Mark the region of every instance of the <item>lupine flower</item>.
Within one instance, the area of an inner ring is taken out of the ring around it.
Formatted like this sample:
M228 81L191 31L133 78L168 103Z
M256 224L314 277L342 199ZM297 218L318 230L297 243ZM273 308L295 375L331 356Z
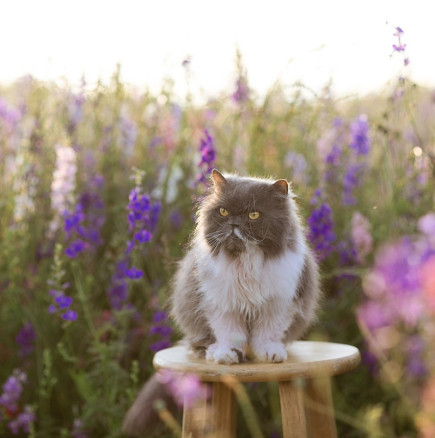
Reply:
M151 202L150 198L146 195L141 193L140 187L136 187L129 193L129 203L127 207L127 219L130 232L130 238L127 242L124 258L117 263L114 276L112 278L111 285L107 293L109 301L113 309L117 310L121 310L128 298L128 280L137 280L143 277L144 271L134 266L130 266L130 254L139 246L149 242L152 238L152 234L155 230L157 225L161 209L161 202Z
M26 322L18 334L15 339L17 343L20 347L20 356L24 357L29 355L33 352L34 348L34 343L36 338L36 334L32 324L30 322Z
M172 153L177 145L178 134L180 130L181 119L182 115L182 109L179 104L171 104L169 108L165 110L163 119L161 120L158 131L157 138L153 141L156 142L157 141L162 143L168 153Z
M18 369L16 369L3 385L3 392L0 397L0 406L5 408L10 412L15 414L18 410L18 402L20 397L23 390L23 384L27 381L27 377L25 373Z
M372 251L373 239L371 233L371 226L369 221L362 214L358 212L354 212L352 217L351 224L351 236L353 243L357 256L359 263L363 263L368 254Z
M81 194L74 210L65 210L63 214L64 222L64 230L66 235L66 239L69 241L68 246L65 250L65 254L71 258L77 257L81 252L98 247L102 242L100 235L100 230L105 221L103 213L104 209L104 204L98 192L101 188L103 183L103 177L97 176L92 179L89 189Z
M77 126L83 118L83 106L86 100L82 89L78 94L74 93L71 93L68 98L67 105L69 123L68 124L68 131L70 135L76 130Z
M401 36L402 36L404 32L400 27L396 27L393 36L397 37L397 44L393 44L393 50L397 52L401 52L405 51L406 47L406 44L403 44L401 41Z
M335 155L339 157L338 151L340 151L344 142L344 123L341 118L337 118L333 120L331 127L318 139L316 146L317 152L322 163L327 163L329 154L330 155L334 149L335 151ZM339 164L334 162L335 165Z
M72 258L76 258L78 254L85 250L87 246L85 242L81 239L77 239L69 243L69 247L65 249L65 253L68 257Z
M354 195L354 190L360 186L362 178L363 173L366 168L365 163L361 163L357 164L353 164L348 167L343 178L343 184L342 201L343 205L355 205L357 201Z
M355 264L357 257L356 250L352 242L344 240L337 244L337 249L339 256L339 262L340 266L351 266Z
M35 416L33 411L30 406L26 406L23 411L18 414L13 420L8 423L8 426L14 435L17 435L21 429L24 433L29 434L31 427L35 420Z
M57 290L53 289L49 291L50 296L52 296L54 301L49 307L48 312L52 314L56 313L60 313L62 318L65 320L74 321L77 319L77 312L70 308L73 303L73 299L69 296L65 295L64 290ZM69 285L64 285L65 290Z
M430 297L435 297L435 283L433 274L435 266L435 243L425 235L420 235L413 238L406 236L381 248L376 256L374 267L364 280L363 285L364 291L368 298L358 309L358 319L361 325L366 327L375 341L379 343L381 348L385 343L385 329L403 325L407 328L408 333L414 332L422 320L431 316L435 310ZM416 373L423 373L423 365L418 363L419 359L415 353L416 358L414 362L408 362L408 366ZM415 338L411 338L408 346L416 343ZM426 293L427 286L431 292ZM406 356L410 355L406 351Z
M245 103L249 98L249 89L246 78L242 76L241 76L237 79L236 84L236 89L232 96L233 100L238 103L241 104Z
M350 129L352 138L351 140L350 147L355 151L357 155L366 155L369 153L370 149L369 127L367 115L363 114L358 116L354 122L351 125Z
M54 216L50 226L51 233L55 233L59 227L60 223L60 218L66 209L67 210L72 203L73 199L73 194L75 187L76 180L75 182L77 168L76 161L76 152L70 147L59 145L56 146L56 165L51 186L51 206L54 212Z
M15 129L22 116L21 112L17 109L12 107L2 98L0 98L0 128L5 132L6 136L10 135Z
M206 128L204 131L204 136L201 138L199 150L201 155L201 158L198 165L200 172L196 179L196 184L206 184L208 176L210 175L214 167L216 156L216 151L214 146L214 142L213 138Z
M292 181L297 184L302 184L307 185L309 182L309 176L307 172L307 163L305 158L302 154L292 151L291 151L286 154L284 165L291 170L292 177Z
M428 213L419 219L418 224L418 228L420 232L421 232L430 238L434 238L435 236L435 213Z
M150 335L156 336L160 337L156 342L150 345L150 350L156 352L171 346L171 342L170 337L172 333L172 328L167 324L168 322L167 314L161 310L157 310L154 314L153 319L153 323L150 329Z
M332 212L328 203L324 202L312 211L312 212L308 219L309 231L308 238L316 252L319 260L324 260L332 252L333 248L332 243L336 240L336 236L333 230Z
M409 375L416 377L421 377L426 375L428 370L424 360L425 345L425 341L418 335L414 335L407 339L406 344L406 369Z
M0 421L6 417L9 419L8 423L8 427L14 435L18 434L21 429L25 433L29 433L32 424L35 420L34 414L30 406L25 405L23 409L19 405L19 400L23 390L23 384L27 381L27 377L25 373L18 369L16 369L3 385L3 391L0 397ZM6 414L3 418L2 416L3 410Z
M166 386L178 405L187 407L188 408L194 406L197 401L206 399L208 395L207 387L202 383L197 375L193 374L181 374L168 370L162 370L157 374L158 380Z
M128 156L132 156L135 144L136 144L138 133L137 124L129 116L126 108L125 107L121 109L121 114L119 118L120 140L122 149L126 154Z

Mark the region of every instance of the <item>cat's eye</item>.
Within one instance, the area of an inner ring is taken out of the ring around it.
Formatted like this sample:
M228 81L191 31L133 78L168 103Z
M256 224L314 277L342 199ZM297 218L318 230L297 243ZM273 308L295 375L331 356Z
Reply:
M224 208L222 206L219 210L219 214L224 217L228 216L229 212Z
M259 218L260 214L260 213L256 211L253 211L249 213L249 217L251 220L255 220Z

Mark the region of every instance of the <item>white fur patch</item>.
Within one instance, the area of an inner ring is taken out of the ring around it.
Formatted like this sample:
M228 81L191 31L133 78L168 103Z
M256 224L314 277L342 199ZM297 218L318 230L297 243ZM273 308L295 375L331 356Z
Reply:
M249 243L250 247L235 259L229 257L222 251L216 256L212 256L207 246L196 249L201 252L197 259L201 261L198 265L201 288L205 310L213 313L238 315L248 319L259 314L263 305L271 301L277 302L280 308L288 308L294 297L305 261L306 247L303 237L298 235L297 244L297 251L286 250L280 257L267 260L264 259L262 250L254 243Z

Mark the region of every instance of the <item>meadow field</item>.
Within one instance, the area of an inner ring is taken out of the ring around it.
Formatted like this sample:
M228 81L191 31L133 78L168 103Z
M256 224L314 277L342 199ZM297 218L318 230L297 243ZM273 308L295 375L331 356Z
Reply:
M324 297L317 322L306 338L356 345L362 353L362 363L354 372L334 378L333 389L339 437L435 437L435 418L435 90L424 89L403 74L374 95L336 98L328 87L319 95L299 84L286 86L277 82L264 97L249 87L249 77L239 58L234 87L200 105L189 96L176 100L170 80L163 83L161 93L140 92L122 83L118 70L110 83L75 88L24 77L0 90L0 436L87 438L120 437L123 417L141 385L152 374L152 354L180 339L165 306L177 260L182 257L195 221L195 206L208 187L212 168L244 175L269 176L291 180L309 237L321 266ZM265 384L245 387L263 430L256 436L279 437L281 428L277 385ZM238 437L252 436L243 414L239 416ZM159 436L175 436L168 427Z

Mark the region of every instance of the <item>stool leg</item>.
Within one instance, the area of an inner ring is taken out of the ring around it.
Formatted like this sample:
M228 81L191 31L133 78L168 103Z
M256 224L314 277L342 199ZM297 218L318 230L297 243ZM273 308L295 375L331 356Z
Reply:
M211 429L209 423L207 401L205 400L199 400L195 406L187 408L188 407L184 407L183 413L182 438L201 438L207 436L207 429Z
M214 433L212 438L236 438L236 412L237 406L234 392L229 387L222 383L217 382L213 383L213 388L210 412L212 427Z
M279 382L279 390L281 407L283 434L283 438L306 438L307 436L306 423L304 405L304 397L303 388L298 386L295 382L289 381Z
M321 436L323 438L336 438L337 434L335 422L330 380L327 376L322 378L311 379L307 380L306 393L306 409L308 429L310 438L316 438Z

